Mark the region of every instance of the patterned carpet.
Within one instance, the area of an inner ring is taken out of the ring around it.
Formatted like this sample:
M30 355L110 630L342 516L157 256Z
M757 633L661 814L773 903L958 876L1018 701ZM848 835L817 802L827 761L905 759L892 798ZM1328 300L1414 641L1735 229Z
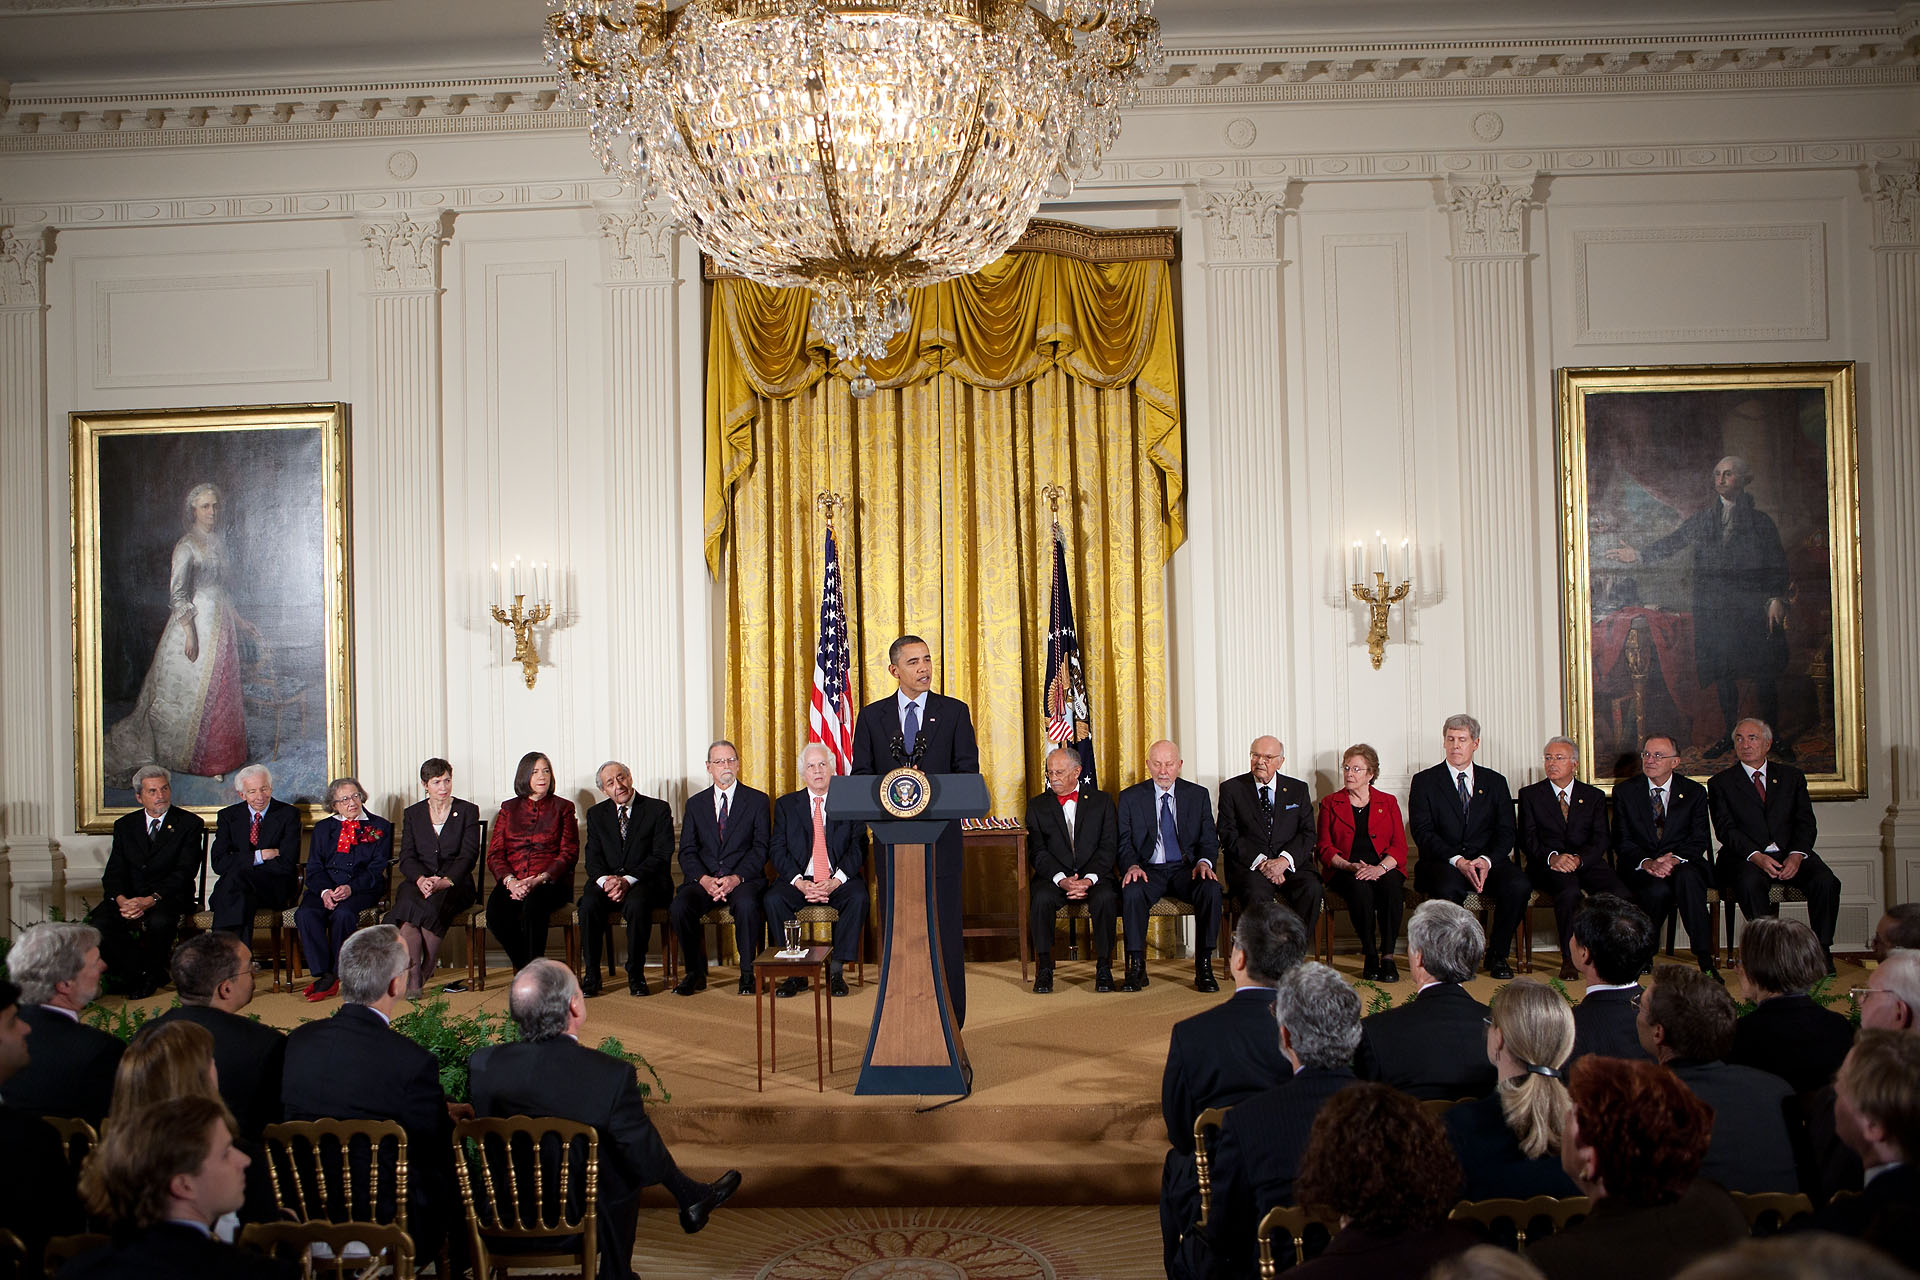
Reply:
M634 1264L643 1280L1148 1280L1161 1274L1158 1214L1152 1206L1046 1208L722 1209L700 1236L683 1235L672 1212L650 1211L642 1213Z

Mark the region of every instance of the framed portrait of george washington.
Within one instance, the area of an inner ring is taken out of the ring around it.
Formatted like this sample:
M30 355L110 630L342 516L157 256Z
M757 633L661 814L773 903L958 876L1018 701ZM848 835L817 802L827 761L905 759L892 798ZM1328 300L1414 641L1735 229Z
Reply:
M1557 371L1567 720L1591 779L1603 786L1637 771L1642 739L1669 736L1681 759L1679 771L1701 779L1735 763L1731 738L1736 722L1755 717L1773 729L1772 756L1803 768L1815 799L1865 795L1864 707L1853 364L1849 363L1566 369Z
M173 803L206 815L236 800L235 773L249 763L265 764L274 776L274 797L303 807L310 822L320 817L328 780L351 772L353 732L347 406L332 403L71 414L76 824L80 831L104 832L135 804L130 778L142 767L154 763L170 771Z

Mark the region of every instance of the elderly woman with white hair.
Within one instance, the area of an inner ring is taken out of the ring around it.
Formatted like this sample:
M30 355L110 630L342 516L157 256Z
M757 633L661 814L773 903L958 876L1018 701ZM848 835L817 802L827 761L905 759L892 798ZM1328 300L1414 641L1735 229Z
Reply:
M357 779L347 776L331 781L326 795L331 816L318 821L312 831L303 900L295 912L295 922L308 967L315 977L304 993L310 1002L323 1001L339 992L338 959L342 945L357 927L359 915L385 899L392 854L393 824L365 810L366 793Z

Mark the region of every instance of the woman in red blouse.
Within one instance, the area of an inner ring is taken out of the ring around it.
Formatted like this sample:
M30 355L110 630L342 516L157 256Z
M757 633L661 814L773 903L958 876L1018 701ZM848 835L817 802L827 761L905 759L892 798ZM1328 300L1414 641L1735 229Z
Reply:
M1380 768L1377 752L1365 743L1350 746L1341 756L1345 789L1321 799L1318 816L1317 854L1326 886L1347 901L1351 921L1361 941L1364 957L1363 980L1397 982L1399 975L1394 956L1401 922L1408 845L1400 808L1394 796L1371 788Z
M515 971L545 954L551 914L571 902L571 873L578 854L578 825L573 803L554 795L554 773L548 757L532 751L521 758L515 777L515 798L503 802L492 830L486 865L497 883L487 903L487 926L507 952Z

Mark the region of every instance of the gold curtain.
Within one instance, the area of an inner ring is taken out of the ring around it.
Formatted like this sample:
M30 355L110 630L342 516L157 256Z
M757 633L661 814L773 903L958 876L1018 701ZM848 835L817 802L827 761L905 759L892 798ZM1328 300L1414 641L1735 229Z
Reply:
M1109 790L1138 776L1147 746L1162 733L1167 704L1163 564L1184 537L1175 307L1167 262L1090 263L1046 252L1011 253L978 274L913 294L912 331L869 371L880 390L856 402L806 322L810 296L728 277L715 282L707 389L706 558L726 592L725 733L738 744L748 777L776 794L798 786L797 755L807 739L824 529L814 496L827 489L852 499L837 519L855 697L861 703L891 690L884 647L902 631L925 636L936 656L936 688L970 702L995 813L1018 817L1043 772L1041 679L1052 570L1049 512L1039 490L1057 482L1070 492L1060 514L1093 715L1099 777Z

